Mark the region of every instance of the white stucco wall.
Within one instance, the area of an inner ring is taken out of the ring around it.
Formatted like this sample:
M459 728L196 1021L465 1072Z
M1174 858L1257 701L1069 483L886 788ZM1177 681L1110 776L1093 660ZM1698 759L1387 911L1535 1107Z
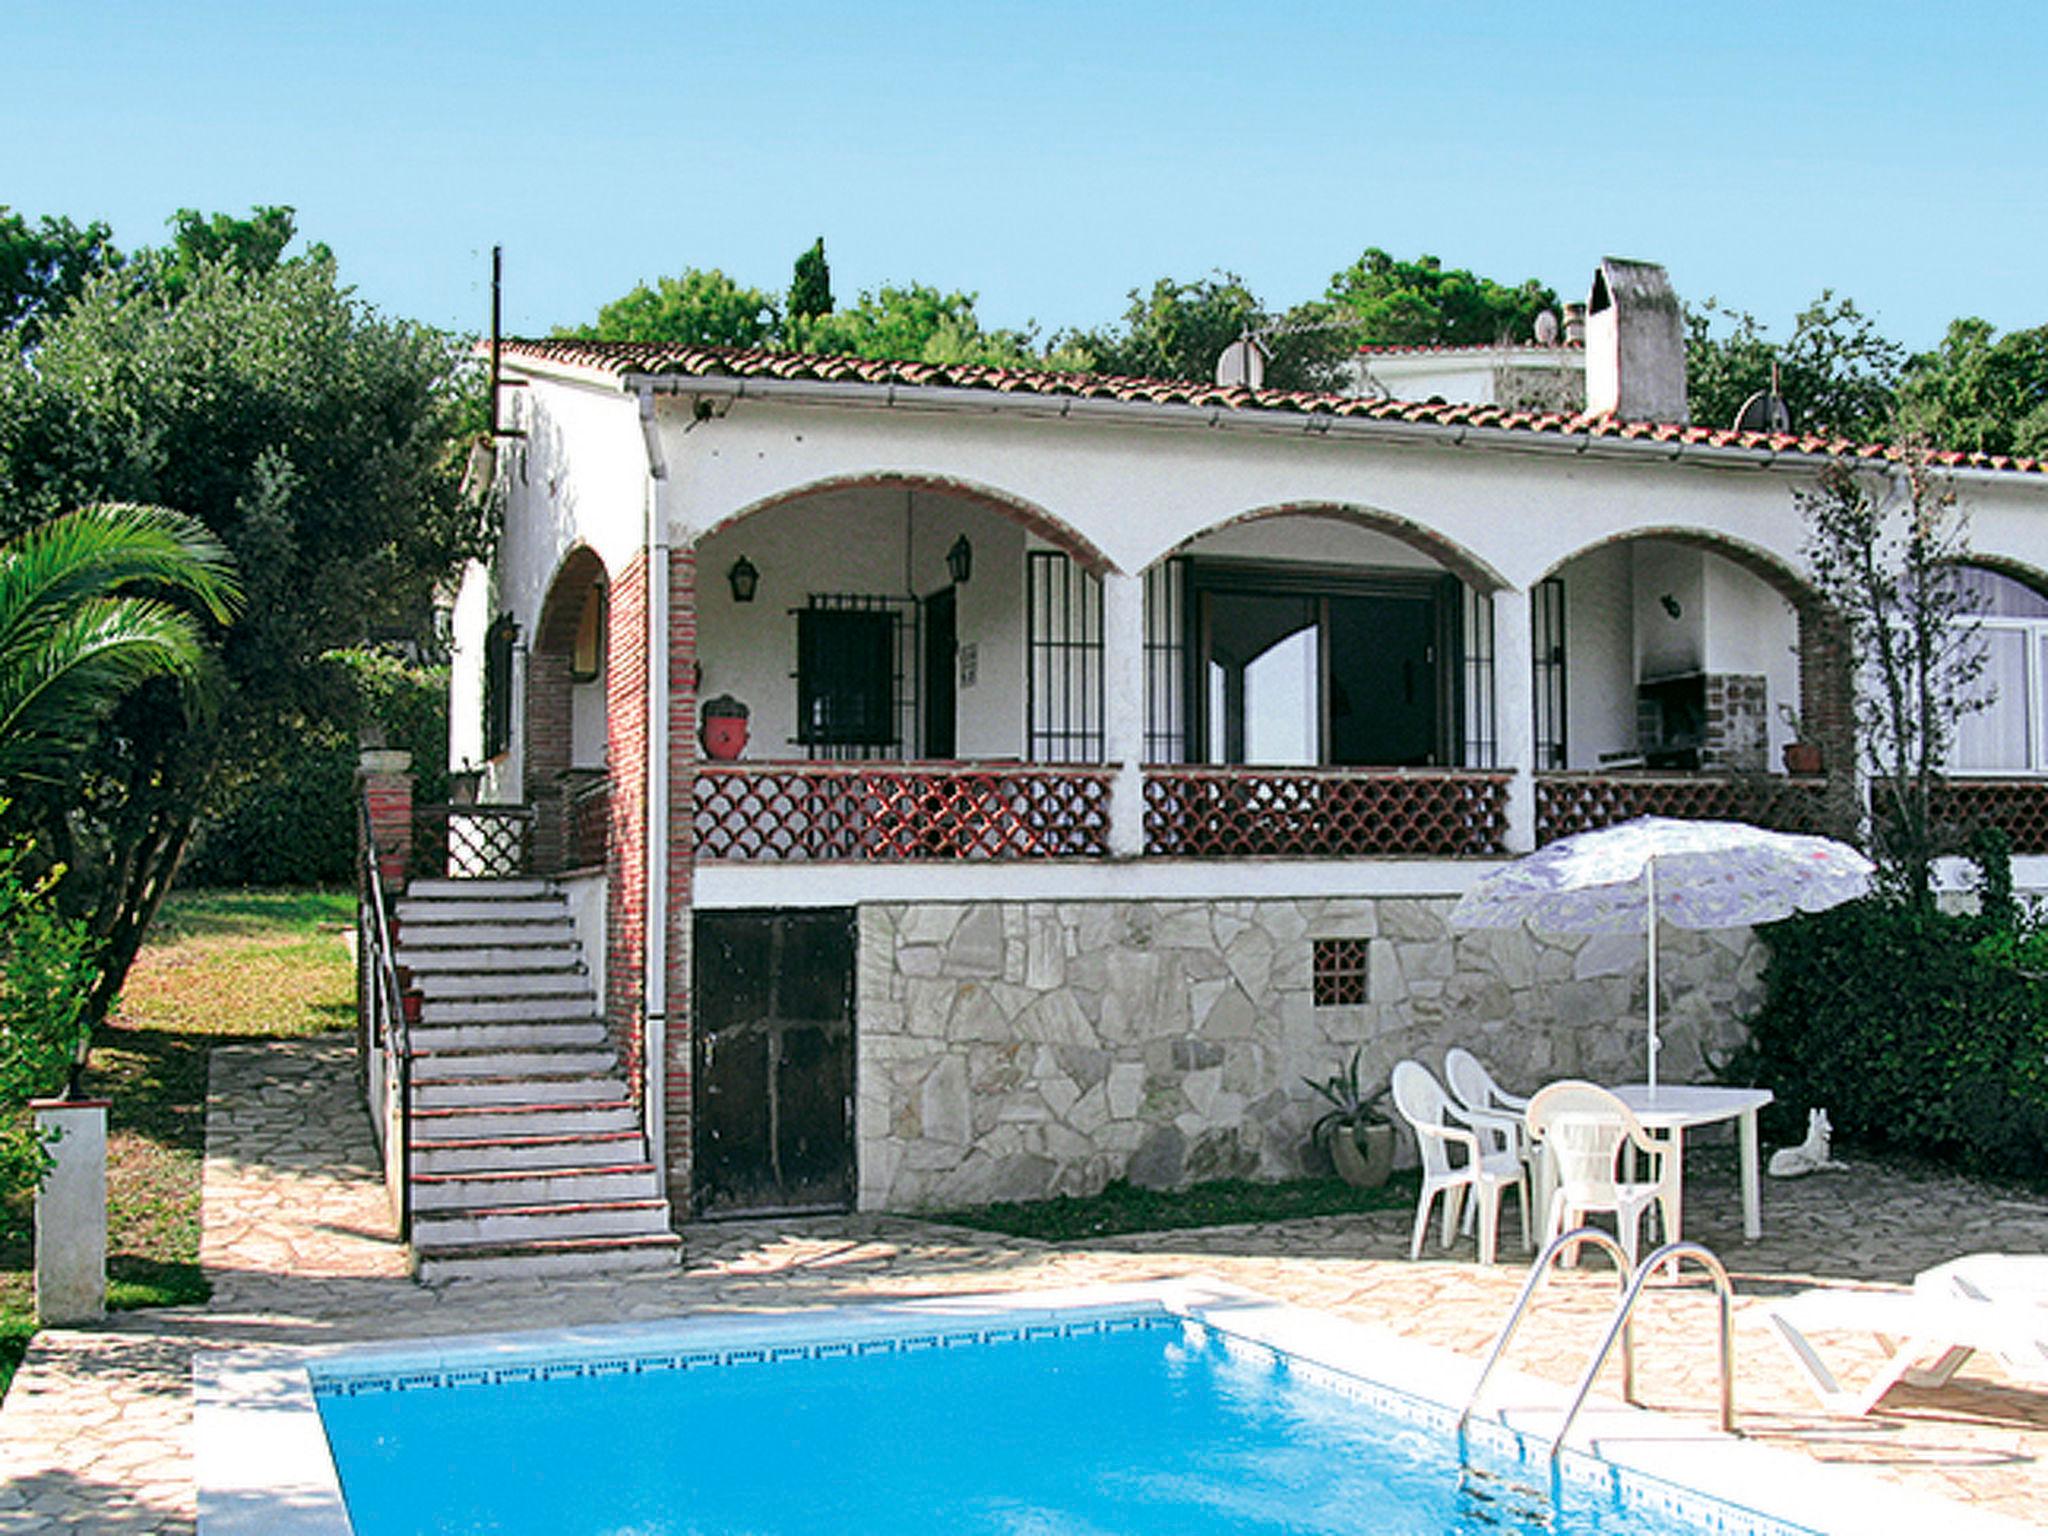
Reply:
M483 649L485 632L490 620L490 573L482 563L471 562L463 572L450 616L451 637L448 768L458 771L479 766L483 759Z
M1567 563L1557 573L1565 588L1567 766L1574 770L1597 770L1601 754L1631 751L1635 743L1635 664L1633 651L1634 561L1628 545L1612 545L1589 552Z

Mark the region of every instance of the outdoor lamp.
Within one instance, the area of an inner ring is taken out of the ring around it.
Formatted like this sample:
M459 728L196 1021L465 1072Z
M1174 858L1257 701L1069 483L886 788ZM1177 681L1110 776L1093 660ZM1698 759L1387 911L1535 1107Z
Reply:
M963 533L951 547L946 556L946 562L952 581L956 584L966 584L971 577L973 553L971 543Z
M759 571L744 555L737 559L729 569L728 578L735 603L750 603L754 600L759 579Z

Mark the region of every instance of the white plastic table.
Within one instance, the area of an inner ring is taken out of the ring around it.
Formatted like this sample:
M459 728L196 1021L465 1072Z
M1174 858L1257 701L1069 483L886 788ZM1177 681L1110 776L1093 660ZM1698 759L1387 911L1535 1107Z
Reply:
M1738 1122L1744 1237L1751 1242L1761 1237L1758 1111L1774 1099L1769 1089L1661 1084L1625 1084L1610 1089L1627 1105L1647 1131L1669 1137L1678 1169L1679 1214L1671 1223L1676 1230L1682 1223L1682 1172L1683 1134L1688 1129L1734 1119ZM1665 1241L1677 1241L1682 1233L1673 1229Z

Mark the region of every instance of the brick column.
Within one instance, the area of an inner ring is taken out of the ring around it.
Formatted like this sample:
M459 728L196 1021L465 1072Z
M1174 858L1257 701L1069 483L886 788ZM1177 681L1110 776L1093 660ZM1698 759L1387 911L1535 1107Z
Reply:
M413 779L408 752L365 748L360 754L356 781L368 807L371 839L381 882L387 894L402 893L410 873L413 812Z
M1861 842L1864 800L1855 719L1855 685L1847 628L1840 614L1813 599L1798 605L1799 714L1801 739L1821 746L1826 783L1822 831L1828 835Z
M694 781L699 749L696 676L695 552L691 548L670 551L669 632L669 734L667 763L669 778L666 1061L664 1078L668 1193L678 1218L688 1214L692 1192L693 1108L692 955L693 949Z
M606 902L605 1004L612 1045L620 1054L632 1095L637 1099L645 1082L642 1031L645 973L648 724L647 715L647 571L645 555L640 553L612 580L607 617L606 719L609 775Z

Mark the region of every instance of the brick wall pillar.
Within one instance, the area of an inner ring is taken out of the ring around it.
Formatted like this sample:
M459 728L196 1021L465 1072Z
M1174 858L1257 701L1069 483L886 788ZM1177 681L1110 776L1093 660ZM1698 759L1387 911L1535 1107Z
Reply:
M1846 624L1839 613L1812 599L1798 607L1799 711L1801 739L1821 746L1826 780L1823 832L1853 841L1859 838L1862 820L1861 765L1859 759L1855 717L1855 682Z
M612 579L607 616L606 720L609 775L606 904L605 1008L613 1048L619 1052L633 1097L638 1098L644 1087L643 1022L645 967L648 730L647 701L647 564L642 553Z
M556 636L549 631L564 627L565 621L557 615L541 627L527 661L523 798L534 808L533 870L551 876L565 868L567 851L565 779L572 762L571 658L566 635ZM573 611L566 622L573 624Z
M358 788L367 802L371 837L381 883L388 894L402 893L410 872L413 819L413 777L409 752L366 748L360 754L357 775Z
M667 1005L664 1114L666 1121L668 1193L679 1218L690 1210L693 1136L693 1080L692 983L694 836L694 788L698 749L696 666L695 550L677 548L669 553L669 721L667 761L669 784L666 939L667 961Z

